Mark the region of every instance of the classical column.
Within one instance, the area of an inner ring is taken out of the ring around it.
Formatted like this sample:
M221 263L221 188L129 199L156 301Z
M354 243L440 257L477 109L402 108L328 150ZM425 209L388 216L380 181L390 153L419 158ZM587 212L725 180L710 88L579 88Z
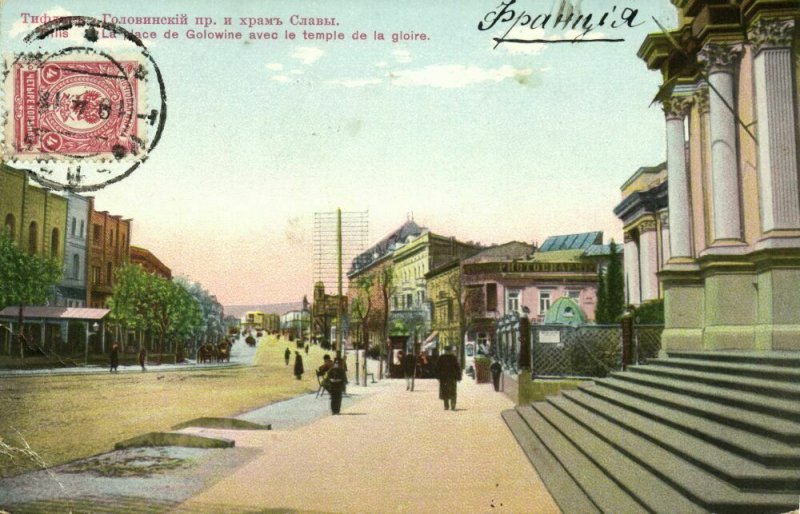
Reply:
M715 240L741 240L742 235L739 178L737 155L737 123L735 115L736 104L734 88L734 72L742 49L725 45L707 44L700 53L698 58L706 64L708 71L710 114L711 160L714 211L713 220Z
M624 256L625 276L627 300L628 304L638 305L641 303L640 286L639 252L637 244L631 232L627 230L624 234Z
M692 257L692 250L691 213L684 133L684 121L691 104L691 100L685 97L674 97L663 102L666 121L668 188L668 199L671 228L670 253L672 257Z
M670 239L671 235L670 236L669 213L663 211L660 215L661 235L661 242L662 263L667 263L671 257L670 245L671 245Z
M646 220L638 225L639 233L639 249L640 253L639 260L641 283L641 302L657 299L659 291L657 274L658 268L658 255L656 225L655 220Z
M797 135L797 123L794 106L794 94L793 67L791 51L794 20L762 20L750 28L750 40L754 55L754 75L756 102L758 149L758 171L763 231L800 228L800 195L798 190Z

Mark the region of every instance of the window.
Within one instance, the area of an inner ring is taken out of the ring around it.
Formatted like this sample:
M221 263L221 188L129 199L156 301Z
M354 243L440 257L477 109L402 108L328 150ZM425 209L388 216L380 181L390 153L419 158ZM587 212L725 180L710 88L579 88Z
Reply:
M81 239L82 238L84 237L84 220L81 220L80 225L80 231L79 235Z
M102 244L102 226L98 224L94 224L93 227L93 244L98 246Z
M405 295L406 305L405 303L405 308L408 309L412 308L413 300L413 296L410 292Z
M76 230L77 220L74 216L72 219L71 228L71 236L75 236Z
M579 304L580 300L580 290L569 290L568 293L568 297L572 300Z
M487 311L497 311L497 283L486 283L486 301Z
M399 309L399 301L398 296L394 296L393 299L394 308L395 310Z
M447 322L449 323L453 321L453 303L452 299L448 299L447 304Z
M74 254L73 256L72 269L72 274L73 278L78 279L80 276L80 259L78 254Z
M37 251L38 231L38 227L36 221L30 223L29 228L29 254L32 255L36 253Z
M108 261L106 269L106 284L110 286L112 283L112 263Z
M551 303L551 291L540 291L539 298L539 311L540 315L544 315L550 307Z
M520 312L520 300L521 292L518 290L508 290L507 293L506 312L509 313L516 312Z
M54 228L51 233L51 246L50 250L51 258L56 258L59 254L59 250L60 236L58 228Z
M99 266L92 266L92 284L99 284L101 279L100 274L101 270Z
M5 218L4 226L10 238L14 240L15 234L15 228L16 224L15 217L9 213Z

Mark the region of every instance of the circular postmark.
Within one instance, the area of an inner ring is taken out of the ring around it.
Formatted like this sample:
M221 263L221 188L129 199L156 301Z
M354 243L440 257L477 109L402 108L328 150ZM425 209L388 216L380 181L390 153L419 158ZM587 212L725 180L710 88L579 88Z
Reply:
M6 101L5 152L7 161L15 164L37 162L33 168L26 166L32 178L47 188L78 192L93 191L124 179L145 162L160 140L166 122L167 104L163 76L151 54L138 37L122 27L90 17L70 16L55 19L39 26L22 39L27 45L46 40L53 34L83 27L83 43L79 46L71 45L53 52L23 52L14 56L7 66L4 84ZM103 49L98 41L98 30L119 39L114 49ZM154 90L157 94L148 96L148 90Z

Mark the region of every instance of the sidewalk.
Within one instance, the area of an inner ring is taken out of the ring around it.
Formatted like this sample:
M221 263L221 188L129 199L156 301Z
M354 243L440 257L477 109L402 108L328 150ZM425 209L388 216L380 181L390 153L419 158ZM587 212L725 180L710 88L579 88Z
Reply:
M276 418L273 432L254 432L200 429L196 431L235 439L237 448L251 448L260 452L258 456L176 508L173 512L240 512L268 510L279 512L494 512L560 512L547 490L500 417L500 412L513 406L506 397L465 377L459 387L458 411L445 411L438 397L438 383L434 380L418 380L415 392L406 392L404 380L385 380L364 390L344 404L341 417L326 415L317 407L328 404L327 399L302 398L297 401L316 401L316 416L325 416L298 428L280 427Z

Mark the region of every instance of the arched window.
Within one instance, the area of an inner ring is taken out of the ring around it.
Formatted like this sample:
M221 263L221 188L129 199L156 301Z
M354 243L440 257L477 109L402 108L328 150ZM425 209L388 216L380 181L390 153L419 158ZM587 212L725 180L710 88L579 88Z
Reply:
M78 279L80 276L80 259L78 254L74 254L73 256L72 269L72 274L73 278Z
M60 255L59 248L60 236L58 228L53 228L51 235L51 258L54 258Z
M36 221L32 221L29 226L29 254L32 255L37 252L38 231L38 227Z
M8 234L11 239L13 240L15 236L15 230L16 224L15 217L10 213L5 217L4 228Z

